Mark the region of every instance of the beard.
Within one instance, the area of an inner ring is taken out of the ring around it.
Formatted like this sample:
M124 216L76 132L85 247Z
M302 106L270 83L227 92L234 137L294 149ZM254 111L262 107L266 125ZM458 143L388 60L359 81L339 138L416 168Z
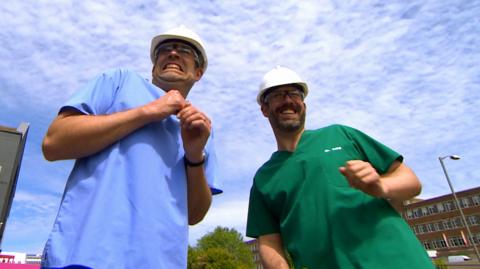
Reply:
M277 115L279 115L279 111L283 110L283 108L277 110L278 113L274 113L272 117L268 118L273 128L279 131L290 133L298 132L304 128L306 113L305 109L299 108L297 108L297 111L301 111L298 119L293 119L283 120Z

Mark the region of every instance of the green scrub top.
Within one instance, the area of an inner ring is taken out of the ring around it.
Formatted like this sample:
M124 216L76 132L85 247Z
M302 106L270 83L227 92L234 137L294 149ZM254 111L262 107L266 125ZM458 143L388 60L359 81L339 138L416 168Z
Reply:
M347 160L361 160L369 162L380 174L384 174L395 160L402 161L404 157L356 129L340 125L333 125L317 130L305 130L294 152L280 151L273 153L272 158L257 171L251 190L247 226L247 236L254 237L274 233L280 233L285 247L294 261L296 269L313 269L318 268L333 269L364 268L373 269L434 268L426 252L407 224L386 200L373 197L349 186L348 182L339 171L339 167L343 166Z

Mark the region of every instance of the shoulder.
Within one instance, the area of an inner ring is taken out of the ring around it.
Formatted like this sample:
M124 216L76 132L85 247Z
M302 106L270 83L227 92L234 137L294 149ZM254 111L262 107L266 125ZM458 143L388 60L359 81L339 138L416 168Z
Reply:
M337 131L344 131L357 130L354 128L346 125L338 124L332 124L312 131L320 132Z
M131 78L143 80L146 80L142 77L136 72L130 69L124 68L115 68L113 69L109 69L105 71L98 75L98 78L100 78L119 81Z
M348 136L350 134L356 134L363 133L363 132L353 127L345 125L339 124L333 124L316 130L313 130L317 132L318 133L342 133Z
M255 178L257 178L267 171L274 163L270 158L269 160L262 164L258 169L255 174Z
M275 163L276 163L271 157L270 159L261 165L256 172L254 176L254 184L255 184L259 181L261 181L267 178L268 180L268 176L267 175L271 172L269 172L274 165L275 167Z
M264 185L268 183L272 177L272 176L276 174L278 170L284 167L285 161L289 160L290 153L278 151L271 154L270 159L260 166L256 172L254 178L254 185L257 185L259 187Z
M356 129L345 125L337 124L333 124L321 128L309 130L305 130L304 135L305 136L316 136L314 137L321 136L327 136L337 134L346 134L354 132L359 132Z

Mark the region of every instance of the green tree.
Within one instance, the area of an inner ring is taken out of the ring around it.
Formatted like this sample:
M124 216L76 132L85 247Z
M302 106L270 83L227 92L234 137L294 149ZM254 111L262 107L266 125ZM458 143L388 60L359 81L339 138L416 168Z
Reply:
M221 227L217 227L214 231L207 234L198 240L196 247L189 247L188 260L188 268L191 269L249 269L254 267L253 256L248 246L243 241L243 237L237 230Z
M444 260L440 259L435 259L433 262L437 269L448 269L448 267Z
M245 268L234 256L225 249L217 248L212 248L205 250L200 250L196 249L191 252L196 254L195 259L190 259L188 267L190 269L232 269Z

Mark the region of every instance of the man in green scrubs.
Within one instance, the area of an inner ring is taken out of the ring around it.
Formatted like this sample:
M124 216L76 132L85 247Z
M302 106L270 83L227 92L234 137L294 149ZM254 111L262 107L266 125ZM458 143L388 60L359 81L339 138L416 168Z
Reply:
M402 163L404 157L358 130L342 125L334 125L315 130L304 130L306 106L303 99L308 93L307 84L293 71L284 67L276 67L264 76L257 99L264 116L268 118L274 132L278 149L256 173L251 191L246 236L258 238L260 255L264 268L289 268L284 250L288 251L296 269L337 268L398 269L402 268L423 269L434 268L426 252L407 224L392 207L390 203L399 203L420 194L421 186L414 172Z

